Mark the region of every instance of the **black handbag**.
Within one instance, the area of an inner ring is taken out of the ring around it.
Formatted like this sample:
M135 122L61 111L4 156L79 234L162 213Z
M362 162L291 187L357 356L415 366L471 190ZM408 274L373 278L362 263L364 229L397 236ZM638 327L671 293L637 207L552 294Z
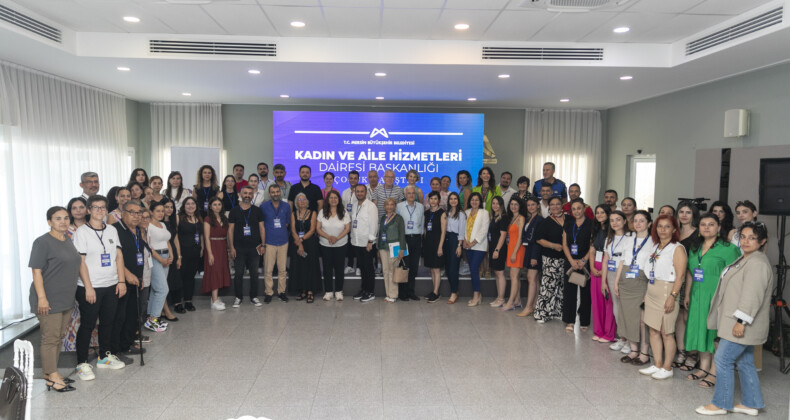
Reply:
M19 369L15 367L7 367L5 373L0 391L0 420L24 420L25 416L27 393L27 381L23 372Z

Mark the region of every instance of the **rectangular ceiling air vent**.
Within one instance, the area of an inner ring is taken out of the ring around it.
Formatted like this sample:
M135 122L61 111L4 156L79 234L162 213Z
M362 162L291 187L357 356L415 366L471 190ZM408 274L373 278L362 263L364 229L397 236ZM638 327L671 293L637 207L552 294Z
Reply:
M150 40L150 53L179 54L216 55L257 56L276 57L276 44L272 43L250 43L228 42L196 41L153 40Z
M524 60L553 61L603 61L603 48L538 48L516 47L483 47L482 58L489 60Z
M0 21L4 21L8 23L40 36L58 43L62 43L62 34L61 30L21 13L0 4Z
M686 56L691 55L764 29L781 23L783 19L783 7L779 7L765 13L713 33L706 36L690 42L686 43Z

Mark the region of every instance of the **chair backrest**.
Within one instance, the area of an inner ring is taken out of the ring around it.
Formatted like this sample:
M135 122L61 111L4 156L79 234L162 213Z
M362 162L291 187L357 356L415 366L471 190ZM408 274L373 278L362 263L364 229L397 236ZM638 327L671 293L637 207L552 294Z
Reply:
M30 420L30 415L32 391L34 358L34 352L32 344L30 341L22 340L15 340L14 345L14 366L23 372L25 376L27 385L26 388L26 400L25 419Z

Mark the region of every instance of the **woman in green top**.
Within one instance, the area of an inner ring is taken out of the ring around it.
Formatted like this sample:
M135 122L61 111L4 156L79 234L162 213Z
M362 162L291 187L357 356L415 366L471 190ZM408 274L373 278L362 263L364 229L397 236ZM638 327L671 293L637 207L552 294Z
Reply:
M458 193L460 202L458 207L461 209L466 209L466 199L472 194L472 190L471 175L467 170L461 170L457 172L456 183L459 189L459 193Z
M712 366L712 354L715 349L714 340L717 336L717 331L707 329L707 320L712 299L718 285L719 279L723 269L740 257L740 252L739 248L731 244L721 237L720 231L721 227L718 217L710 212L700 217L699 226L699 240L691 246L688 258L688 271L686 275L686 294L684 303L688 311L688 320L685 338L685 351L696 351L700 352L699 365L699 370L689 375L687 379L692 380L702 379L700 386L708 388L715 386L715 366Z
M395 212L396 208L396 202L394 198L387 198L384 204L385 214L381 216L378 230L377 247L381 258L386 295L385 300L390 303L394 303L398 296L399 291L394 279L395 270L403 257L407 248L405 232L405 224L403 218ZM393 258L390 253L390 244L395 243L399 245L399 250L397 256Z
M473 192L480 193L484 200L485 204L485 208L489 213L491 210L491 203L494 196L503 196L500 188L496 183L493 170L489 167L483 167L478 174L477 186L472 189Z

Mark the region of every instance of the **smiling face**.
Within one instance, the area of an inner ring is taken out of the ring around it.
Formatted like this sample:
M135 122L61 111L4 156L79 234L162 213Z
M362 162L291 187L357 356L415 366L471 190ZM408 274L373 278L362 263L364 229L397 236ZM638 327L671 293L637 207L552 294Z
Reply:
M740 247L744 254L744 255L748 255L760 249L767 241L767 239L759 240L757 236L751 227L747 227L740 231Z
M549 210L551 215L555 217L559 217L563 214L562 207L562 201L559 199L552 199L549 203Z
M120 189L116 195L116 199L118 203L118 206L121 207L131 199L131 194L129 190L127 189Z
M386 200L384 207L385 211L387 214L391 214L395 212L396 205L395 204L393 200Z
M201 177L204 182L208 182L211 181L212 177L212 170L209 168L204 168L201 172Z
M324 175L323 179L325 184L325 188L328 189L332 188L334 183L334 175L328 173Z
M747 206L742 205L737 207L736 208L736 215L738 220L740 224L753 221L757 218L757 211L753 211Z
M449 207L455 208L456 207L459 205L459 200L457 196L455 195L451 195L448 199L448 203Z
M637 233L642 233L646 232L649 226L649 223L646 217L642 214L637 214L639 215L635 215L633 223L634 224L634 228Z
M501 213L501 209L498 200L492 200L491 207L492 212L497 215Z
M572 214L575 219L579 220L584 218L585 216L584 212L585 208L585 206L581 203L576 202L572 204L571 209Z
M470 199L469 205L470 203L470 208L475 209L479 209L480 207L480 197L476 195L472 196Z
M569 188L568 191L569 198L571 201L580 197L581 195L581 191L579 187L574 185Z
M503 188L501 189L505 189L509 188L512 180L512 175L507 173L505 173L501 175L500 180L500 186Z
M532 215L536 215L539 211L539 204L531 200L529 200L526 205L527 207L527 211Z
M248 178L248 185L252 187L255 191L256 190L258 189L259 179L258 177L252 176Z
M337 208L335 207L339 204L339 200L337 194L331 193L330 193L328 197L328 203L329 201L330 208Z
M447 176L443 176L440 182L442 191L449 191L449 190L451 183L451 179Z
M69 219L68 212L64 210L59 210L52 215L48 223L52 230L62 234L65 234L67 231L70 223Z
M701 236L706 239L712 239L717 237L719 233L720 229L720 224L715 220L709 217L705 218L702 218L699 223L699 231Z
M407 180L409 184L413 185L417 182L418 176L418 175L413 172L411 172L407 174Z
M197 208L196 202L193 200L189 200L188 198L184 204L184 208L187 215L193 215L195 212Z
M431 190L434 191L439 192L441 187L441 183L440 180L433 179L430 183Z
M543 169L542 167L542 172L544 179L549 179L553 177L555 171L552 165L550 164L544 164Z
M625 220L618 214L611 214L609 218L609 222L611 229L615 231L616 232L622 232L623 229L625 224Z
M469 179L465 173L462 173L458 175L458 179L459 187L464 187L468 185L469 181Z
M605 211L601 208L600 207L596 209L595 214L596 221L597 221L602 224L607 220L607 215Z

